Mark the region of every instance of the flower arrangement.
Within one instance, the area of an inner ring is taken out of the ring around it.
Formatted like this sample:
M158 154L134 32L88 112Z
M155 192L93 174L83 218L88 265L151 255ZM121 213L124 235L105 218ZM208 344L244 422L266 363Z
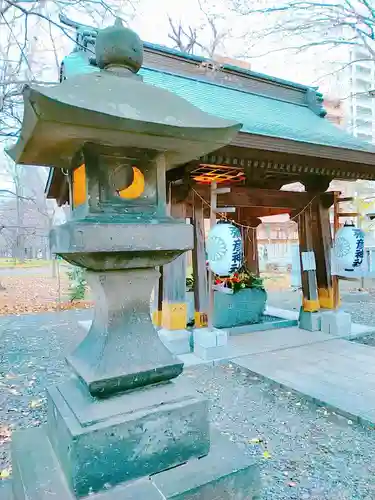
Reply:
M264 290L264 282L262 278L254 274L247 269L246 266L242 266L238 271L227 277L215 277L214 286L217 291L222 291L225 293L235 293L243 289L250 288L256 288Z

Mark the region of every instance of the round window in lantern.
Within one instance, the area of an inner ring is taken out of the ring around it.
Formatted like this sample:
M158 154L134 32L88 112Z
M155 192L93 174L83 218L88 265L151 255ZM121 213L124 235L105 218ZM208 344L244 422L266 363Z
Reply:
M129 186L122 190L118 191L119 197L126 199L135 199L141 196L144 191L145 186L145 182L143 173L136 167L132 167L133 171L133 181Z
M209 266L212 272L220 276L227 276L238 270L241 266L243 262L243 245L240 231L237 227L230 223L219 223L210 230L207 241L207 254Z

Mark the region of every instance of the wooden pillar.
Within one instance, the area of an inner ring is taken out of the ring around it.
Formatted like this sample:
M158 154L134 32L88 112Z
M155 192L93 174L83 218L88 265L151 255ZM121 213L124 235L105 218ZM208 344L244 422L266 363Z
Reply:
M154 289L153 305L152 318L153 324L157 327L161 327L162 323L162 314L163 292L163 273L164 269L162 265L159 268L160 276L157 284Z
M245 258L245 263L249 271L253 273L258 276L260 272L259 271L259 260L257 240L257 230L255 226L251 226L253 227L244 230L245 234L244 239L245 248L244 246Z
M340 192L334 192L334 226L333 237L335 238L340 226L339 208L339 204ZM334 302L335 309L339 308L340 302L340 290L339 279L337 275L333 275L332 278L332 283Z
M311 205L298 216L298 226L300 250L302 293L303 293L302 306L304 312L312 313L320 310L320 305L317 290L317 285L316 274L314 268L314 259L313 255L314 251L312 227L311 225L312 221Z
M263 222L258 217L252 216L248 216L246 208L237 208L236 221L242 225L247 227L241 227L242 236L244 245L244 261L249 271L259 276L259 259L257 239L257 227Z
M170 330L185 330L187 325L186 279L186 253L184 253L169 264L165 265L163 271L163 292L162 315L161 325L163 329ZM186 219L186 207L184 202L180 203L172 203L170 211L174 218Z
M194 297L195 315L195 327L197 328L206 327L208 322L208 310L209 306L208 287L208 278L206 266L205 241L204 220L204 211L202 201L195 199L193 209L194 244L194 248L192 252L193 262Z
M330 219L330 198L327 202L323 194L318 196L311 206L312 214L312 220L313 248L315 253L316 265L316 274L319 304L322 309L336 309L338 305L338 294L334 291L331 267L332 237Z

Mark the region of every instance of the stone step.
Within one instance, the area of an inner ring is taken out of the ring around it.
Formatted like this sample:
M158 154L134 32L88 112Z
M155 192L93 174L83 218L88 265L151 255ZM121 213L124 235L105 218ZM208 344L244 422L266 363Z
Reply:
M14 500L50 500L52 496L56 500L68 500L74 498L67 484L51 445L48 439L44 426L39 428L32 428L19 431L14 433L12 443L13 471L13 484Z
M73 500L77 499L68 486L55 454L49 441L44 427L22 430L13 435L13 462L14 476L12 481L15 489L15 496L4 497L0 496L1 500L57 500ZM87 497L93 500L142 500L163 500L163 497L149 479L145 478L138 481L128 483ZM0 489L0 495L4 493Z
M132 482L127 482L112 488L108 484L108 489L82 498L88 500L194 500L198 499L213 500L230 500L234 498L241 500L260 500L259 468L256 460L242 451L238 446L216 430L211 433L211 453L205 457L191 460L185 464L165 471L150 477L145 477ZM48 438L44 427L22 430L13 435L13 466L14 470L13 485L14 496L12 497L9 480L0 489L0 500L78 500L69 488Z

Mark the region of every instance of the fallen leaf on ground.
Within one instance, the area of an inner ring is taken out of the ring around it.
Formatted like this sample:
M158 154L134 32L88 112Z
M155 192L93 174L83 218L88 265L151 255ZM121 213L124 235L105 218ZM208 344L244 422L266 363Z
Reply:
M251 438L253 439L249 440L249 443L254 444L259 444L263 442L264 441L260 438Z
M3 479L8 479L10 476L10 470L8 469L3 469L5 470L0 471L0 478Z
M21 393L15 389L11 388L8 388L8 392L12 394L13 395L21 395Z
M29 406L29 407L33 409L41 407L43 403L43 400L41 399L39 400L34 400L30 401Z
M9 442L11 438L12 432L9 426L5 425L0 425L0 444L4 444L5 442Z

